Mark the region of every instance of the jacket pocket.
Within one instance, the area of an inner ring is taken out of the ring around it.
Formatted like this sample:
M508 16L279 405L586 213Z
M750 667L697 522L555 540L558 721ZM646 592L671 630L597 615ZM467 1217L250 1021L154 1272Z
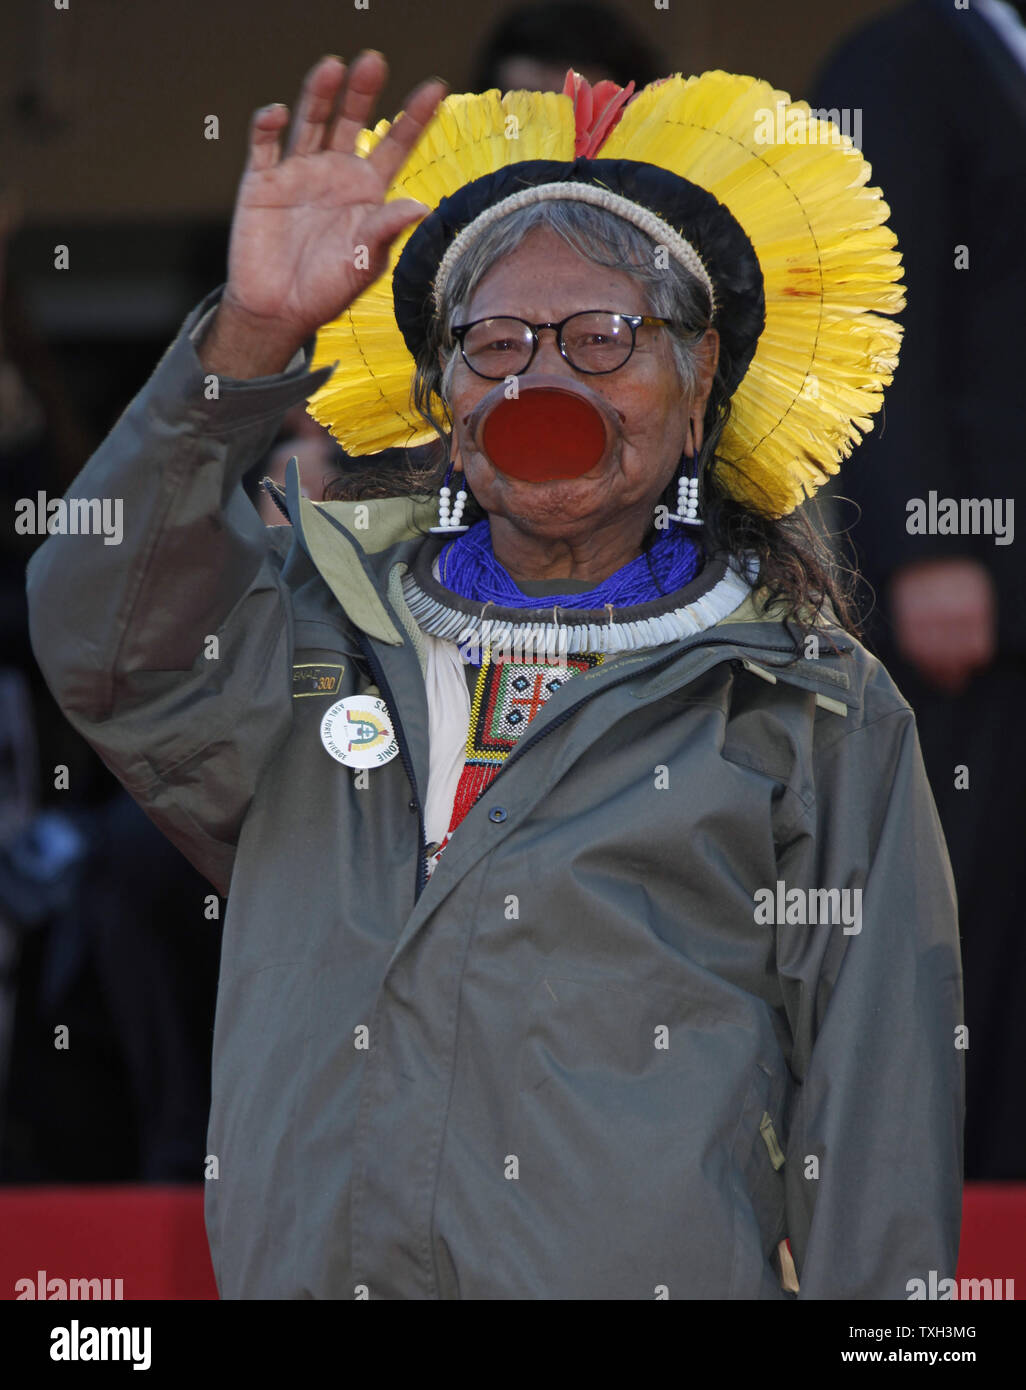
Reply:
M691 980L675 985L626 985L616 981L548 975L535 985L518 1060L517 1095L509 1146L518 1168L514 1220L517 1247L532 1260L521 1281L544 1298L649 1299L653 1298L708 1299L779 1296L759 1290L764 1276L773 1282L752 1208L766 1209L765 1226L777 1224L761 1185L778 1183L757 1125L772 1096L768 1073L760 1069L753 1085L751 1025L710 1004ZM754 1164L753 1136L762 1148L762 1168Z

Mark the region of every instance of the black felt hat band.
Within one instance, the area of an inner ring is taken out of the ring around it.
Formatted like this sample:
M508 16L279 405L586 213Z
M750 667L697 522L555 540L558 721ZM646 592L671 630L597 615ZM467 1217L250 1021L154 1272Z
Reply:
M439 265L457 234L498 202L532 187L561 182L591 184L609 191L656 215L695 248L713 283L717 309L715 323L721 341L721 368L728 391L733 393L746 373L766 319L762 271L751 242L732 214L707 190L655 165L637 161L577 158L573 161L532 160L509 165L471 182L446 199L413 232L392 275L396 322L411 353L418 358L427 340L434 309L434 284Z

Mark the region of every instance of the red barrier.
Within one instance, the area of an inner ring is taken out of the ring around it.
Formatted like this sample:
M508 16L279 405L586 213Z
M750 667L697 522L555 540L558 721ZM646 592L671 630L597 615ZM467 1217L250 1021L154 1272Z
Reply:
M86 1296L90 1286L70 1281L100 1280L99 1291L114 1296L119 1290L124 1299L209 1300L218 1297L203 1226L203 1187L186 1186L0 1187L0 1301L20 1296ZM1005 1298L1012 1279L1016 1299L1026 1298L1026 1184L968 1184L965 1191L963 1229L958 1278L1001 1280Z
M218 1298L203 1224L203 1187L190 1184L178 1186L0 1187L0 1299L9 1300L28 1295L24 1280L32 1281L36 1298L51 1280L109 1279L111 1297L118 1291L114 1281L120 1279L124 1300L208 1300ZM60 1295L60 1284L55 1284L51 1295Z
M1015 1300L1026 1300L1026 1183L970 1183L965 1186L963 1205L963 1224L958 1269L959 1279L1004 1279L1004 1297L1009 1298L1008 1281L1013 1279Z

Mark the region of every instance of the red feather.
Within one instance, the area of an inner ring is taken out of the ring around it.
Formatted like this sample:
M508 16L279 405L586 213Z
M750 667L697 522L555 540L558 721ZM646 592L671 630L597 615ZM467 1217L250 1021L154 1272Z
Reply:
M593 87L579 74L569 69L564 85L563 94L571 97L574 103L575 129L575 156L590 158L596 155L604 142L621 117L624 109L634 94L635 86L633 81L623 88L609 80L602 80Z

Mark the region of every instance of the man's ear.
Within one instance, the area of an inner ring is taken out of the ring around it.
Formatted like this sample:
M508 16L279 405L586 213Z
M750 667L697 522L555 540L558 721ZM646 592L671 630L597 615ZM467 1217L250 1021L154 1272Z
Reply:
M697 382L688 407L688 424L685 436L685 453L692 457L697 457L702 445L704 434L704 418L718 363L720 343L719 334L715 329L709 327L695 348L695 357L697 372Z

